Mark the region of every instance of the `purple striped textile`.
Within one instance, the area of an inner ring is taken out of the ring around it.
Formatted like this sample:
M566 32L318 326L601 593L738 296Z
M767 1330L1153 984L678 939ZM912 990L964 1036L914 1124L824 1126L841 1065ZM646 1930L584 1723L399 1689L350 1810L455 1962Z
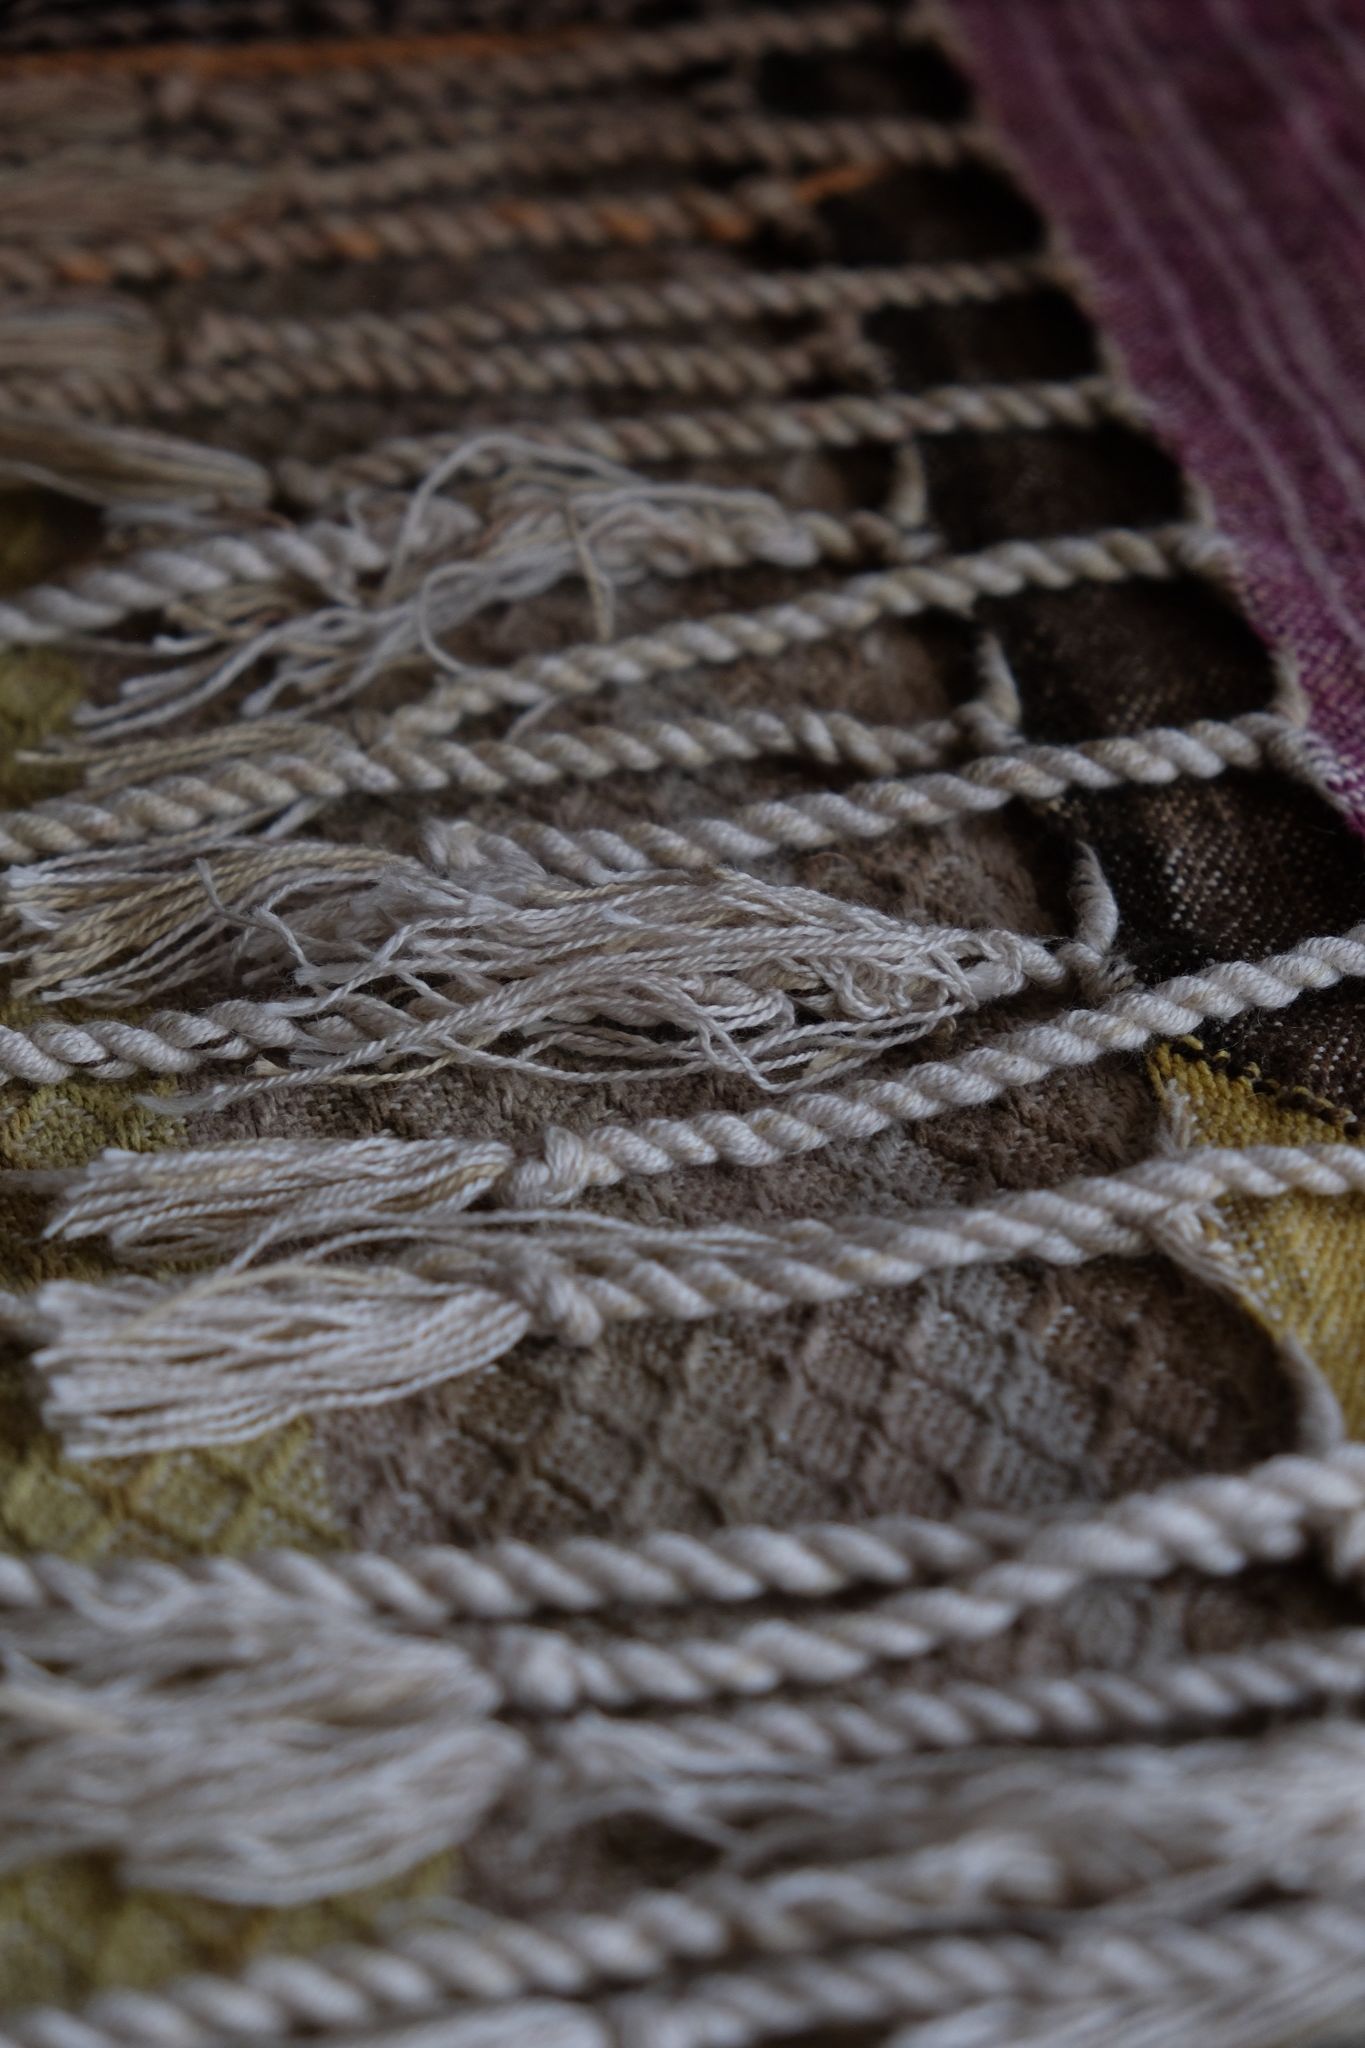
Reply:
M1358 829L1365 833L1365 5L1359 0L954 0L986 108L1004 128L1038 196L1090 273L1093 301L1161 431L1212 496L1222 523L1239 545L1248 610L1271 642L1294 654L1317 728L1335 754L1335 790Z

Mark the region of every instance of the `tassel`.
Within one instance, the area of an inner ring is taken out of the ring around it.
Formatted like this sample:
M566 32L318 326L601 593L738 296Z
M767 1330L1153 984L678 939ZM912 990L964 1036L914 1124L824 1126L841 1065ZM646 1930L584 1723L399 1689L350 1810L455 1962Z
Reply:
M46 1382L45 1415L54 1428L70 1430L73 1456L133 1455L148 1447L242 1441L315 1411L381 1404L481 1369L508 1353L531 1329L531 1310L511 1295L396 1266L342 1267L298 1261L238 1274L229 1271L177 1289L149 1279L123 1278L101 1285L56 1281L21 1303L10 1321L28 1333L47 1333L35 1360Z
M163 358L164 344L160 325L145 307L132 300L86 301L76 298L29 303L15 300L0 309L0 372L7 374L41 371L45 376L72 370L97 375L155 371Z
M881 1873L889 1934L1000 1916L1126 1906L1134 1920L1233 1910L1268 1889L1304 1896L1358 1882L1365 1839L1365 1733L1346 1717L1166 1746L1132 1738L1133 1718L1165 1737L1222 1726L1285 1689L1278 1647L1143 1672L1024 1678L1000 1687L915 1671L938 1650L1006 1634L1029 1608L1054 1608L1076 1582L1099 1586L1132 1570L1133 1540L1118 1528L1060 1574L1042 1523L1014 1554L976 1573L852 1606L836 1598L775 1621L701 1612L663 1641L629 1615L602 1618L587 1635L576 1625L470 1624L335 1604L320 1585L280 1591L226 1565L169 1628L155 1608L100 1595L4 1614L7 1677L0 1689L0 1870L89 1850L115 1855L124 1881L224 1900L286 1905L376 1881L500 1827L522 1851L609 1815L648 1817L698 1841L728 1842L735 1862L756 1872L815 1856ZM900 1740L860 1750L857 1729L894 1722L903 1714ZM1176 1567L1179 1537L1136 1574L1141 1584ZM374 1560L377 1585L403 1577L404 1560ZM1289 1699L1300 1714L1312 1705L1312 1679ZM875 1690L859 1682L870 1663L886 1669ZM1067 1546L1065 1517L1053 1529L1053 1553ZM1137 1504L1159 1520L1161 1496ZM747 1931L776 1923L755 1910ZM1179 1502L1162 1527L1182 1528Z
M1002 1196L975 1208L927 1210L902 1221L856 1216L831 1221L810 1217L765 1227L657 1228L580 1212L468 1212L440 1200L400 1216L375 1203L372 1222L350 1221L344 1200L316 1221L313 1245L268 1264L235 1263L186 1282L124 1275L102 1283L52 1282L2 1308L11 1328L38 1346L33 1362L46 1387L45 1415L73 1456L119 1455L248 1437L314 1409L379 1402L489 1365L532 1333L586 1346L617 1320L697 1321L724 1314L762 1315L915 1284L929 1272L1029 1257L1061 1265L1159 1250L1206 1273L1208 1213L1224 1197L1300 1192L1330 1197L1365 1186L1365 1156L1347 1145L1226 1151L1204 1148L1141 1162L1123 1173Z
M502 433L485 433L459 444L409 497L382 489L357 499L350 508L351 524L386 570L364 595L358 582L327 607L303 608L276 589L232 591L210 600L204 615L209 630L184 644L190 663L126 678L114 703L89 708L78 720L86 736L112 741L199 710L254 674L265 674L236 707L243 718L325 709L360 695L378 677L412 667L465 673L448 642L469 621L493 608L523 603L569 580L587 587L599 639L613 637L615 591L651 573L673 576L758 562L803 569L820 560L820 544L812 528L765 493L740 488L661 482L604 459ZM483 511L449 495L457 481L484 488ZM214 610L224 612L221 631L213 631Z
M7 245L42 244L59 246L68 241L120 237L134 220L144 233L244 214L263 189L261 173L231 165L103 147L75 146L51 151L19 166L0 170L0 233ZM101 365L82 362L77 367L98 369Z
M41 935L21 952L25 991L110 1005L155 1000L211 969L247 988L266 987L282 1016L319 1027L367 990L403 1000L392 1038L362 1047L364 1063L387 1067L405 1055L470 1060L579 1079L634 1076L660 1070L737 1072L771 1090L854 1067L955 1017L1034 985L1057 987L1073 970L1067 947L1010 933L916 924L817 892L731 872L646 874L591 886L556 879L510 843L477 835L452 845L471 865L448 873L384 851L311 842L233 844L184 869L183 855L91 856L18 871L9 880L10 937ZM325 1033L299 1056L316 1072L329 1065Z
M248 1141L154 1153L108 1150L75 1173L38 1171L21 1176L28 1188L66 1197L46 1233L67 1243L101 1237L125 1264L239 1255L254 1258L280 1237L301 1245L357 1230L401 1229L415 1219L459 1213L490 1191L517 1160L509 1144L456 1138L405 1139L383 1134L354 1140L294 1139Z
M118 1856L123 1881L228 1901L286 1906L392 1878L470 1834L507 1788L525 1754L521 1737L491 1720L497 1689L458 1647L317 1615L305 1627L288 1606L248 1605L233 1613L227 1632L191 1627L155 1641L138 1632L80 1631L47 1652L48 1670L19 1653L7 1628L7 1676L0 1686L0 1872L88 1850Z

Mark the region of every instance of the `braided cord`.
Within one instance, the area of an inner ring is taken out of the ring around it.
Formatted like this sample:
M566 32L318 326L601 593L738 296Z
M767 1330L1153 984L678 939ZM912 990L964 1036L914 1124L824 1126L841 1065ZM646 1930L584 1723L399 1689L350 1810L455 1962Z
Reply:
M1045 1024L1020 1028L951 1060L923 1063L906 1076L865 1082L843 1091L804 1091L746 1113L711 1112L689 1119L654 1118L575 1134L552 1127L545 1133L542 1156L511 1164L499 1198L513 1206L540 1206L633 1176L721 1162L753 1168L818 1149L840 1138L866 1139L897 1123L921 1121L953 1108L977 1105L1071 1067L1086 1065L1111 1052L1138 1050L1154 1038L1185 1035L1210 1019L1227 1020L1252 1008L1284 1008L1307 989L1323 989L1365 973L1365 925L1336 938L1317 938L1260 962L1225 963L1145 989L1130 989L1092 1010L1072 1010ZM24 1027L0 1025L0 1077L48 1084L78 1073L120 1079L136 1074L189 1075L207 1062L249 1059L261 1053L289 1056L299 1037L294 1021L262 1004L234 998L201 1012L159 1011L139 1024L116 1018L39 1019ZM369 997L349 1001L347 1015L335 1012L327 1048L352 1059L379 1056L408 1025L402 1011Z
M370 311L326 319L270 318L216 308L205 312L185 343L186 360L200 366L261 358L321 355L348 360L358 380L367 360L413 344L443 347L632 329L654 330L781 318L988 303L1032 292L1059 281L1057 259L1046 256L866 267L824 266L788 271L746 271L597 284L566 282L531 294L493 297L391 315Z
M947 1522L901 1515L862 1523L727 1527L705 1537L651 1529L626 1542L576 1536L547 1546L507 1540L478 1550L439 1544L398 1553L266 1551L245 1558L136 1559L89 1565L55 1555L0 1555L0 1616L69 1612L155 1633L187 1626L196 1609L224 1602L297 1604L302 1611L354 1619L390 1620L423 1629L467 1622L521 1621L530 1617L744 1604L773 1596L819 1602L859 1589L889 1592L924 1584L977 1580L996 1566L1025 1557L1066 1573L1161 1577L1177 1567L1231 1574L1254 1556L1294 1556L1308 1529L1351 1529L1351 1515L1365 1503L1365 1445L1345 1444L1320 1459L1287 1454L1240 1474L1201 1475L1091 1509L1066 1508L1041 1519L977 1512ZM1322 1637L1332 1647L1331 1686L1351 1684L1365 1630ZM1212 1660L1207 1669L1235 1674L1257 1650ZM1063 1698L1051 1680L1027 1683L1018 1697ZM1276 1646L1290 1672L1301 1644ZM1075 1729L1083 1733L1086 1709L1078 1694ZM993 1689L966 1685L963 1700ZM778 1719L753 1723L777 1731Z
M287 1259L221 1267L210 1285L119 1278L106 1283L50 1282L16 1313L47 1389L45 1414L75 1456L117 1455L239 1439L309 1411L392 1397L485 1367L535 1333L586 1346L617 1321L693 1322L724 1314L763 1315L913 1285L929 1273L1027 1258L1062 1265L1162 1248L1205 1269L1204 1212L1228 1196L1270 1200L1290 1192L1328 1198L1365 1191L1365 1148L1331 1145L1196 1151L1142 1162L1126 1171L998 1197L974 1207L923 1212L904 1222L858 1216L832 1224L811 1217L767 1228L652 1229L582 1213L528 1219L439 1208L341 1233L341 1247L399 1238L403 1249L379 1265L334 1263L327 1241ZM598 1704L614 1705L616 1676L601 1679L590 1655L584 1680ZM692 1684L670 1654L664 1684ZM792 1655L823 1668L803 1636ZM915 1627L887 1640L915 1644Z
M1133 400L1107 376L1099 375L1066 380L946 386L917 393L853 393L782 403L761 402L676 413L649 413L636 418L577 418L555 423L555 444L603 459L634 465L700 460L739 460L877 445L899 446L912 435L1086 428L1111 418L1132 418ZM466 443L464 434L452 432L392 438L323 467L287 459L278 466L279 481L293 499L310 508L326 507L355 486L397 488L415 484ZM533 439L546 433L542 424L530 423L516 430ZM1083 541L1043 541L1034 546L1078 547ZM479 475L478 463L472 462L467 473Z
M303 799L318 805L355 790L375 795L448 786L450 777L433 742L493 706L578 698L753 657L772 658L790 649L934 610L970 612L983 598L1015 594L1023 589L1174 575L1191 542L1188 528L1180 527L1150 535L1124 531L1040 544L1012 542L944 562L908 565L854 576L834 590L819 591L749 614L721 613L613 642L528 658L505 671L489 671L442 687L387 721L378 739L364 747L308 736L331 755L230 760L213 775L169 777L100 801L95 793L58 798L0 818L0 859L18 862L269 817ZM694 824L690 858L687 832L659 837L659 849L677 842L684 865L753 856L726 850L727 830L741 843L820 845L841 837L875 837L905 821L929 823L963 811L995 809L1013 794L1056 793L1075 777L1106 787L1130 773L1163 782L1181 773L1221 773L1225 746L1250 766L1260 745L1269 743L1286 762L1302 758L1282 724L1265 714L1259 726L1203 724L1185 734L1092 742L1077 748L1033 750L1036 775L1013 756L989 770L978 763L971 778L904 793L819 794L787 806L751 806L735 819ZM585 835L581 845L598 861L615 859L619 838ZM652 866L660 855L642 845L626 864ZM545 852L574 843L539 834Z

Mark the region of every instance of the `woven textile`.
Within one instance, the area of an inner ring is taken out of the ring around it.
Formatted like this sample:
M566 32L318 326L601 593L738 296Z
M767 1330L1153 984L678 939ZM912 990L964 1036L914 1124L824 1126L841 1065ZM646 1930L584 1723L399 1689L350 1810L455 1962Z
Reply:
M95 10L19 0L0 25L0 788L5 1427L0 1453L0 2043L94 2043L304 2040L651 2048L803 2039L901 2044L1344 2040L1359 2011L1359 1582L1365 935L1353 367L1349 28L1330 9L1203 0L1196 38L1159 7L511 5L362 0L139 0Z
M1296 662L1336 761L1335 787L1358 826L1362 817L1360 698L1362 689L1360 479L1362 360L1358 303L1365 262L1360 209L1359 96L1365 84L1365 42L1351 6L1213 0L1192 9L1148 0L1137 6L1047 0L1027 11L970 0L960 11L989 95L1013 127L1057 221L1085 257L1097 304L1163 430L1184 453L1242 543L1247 605L1275 645Z

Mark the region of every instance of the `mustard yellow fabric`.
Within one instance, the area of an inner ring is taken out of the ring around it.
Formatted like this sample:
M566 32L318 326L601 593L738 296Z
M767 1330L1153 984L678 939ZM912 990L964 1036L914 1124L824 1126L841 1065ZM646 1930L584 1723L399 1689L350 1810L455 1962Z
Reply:
M1219 1204L1219 1221L1245 1287L1246 1305L1275 1336L1291 1339L1323 1374L1339 1400L1351 1435L1365 1434L1365 1195L1326 1200L1289 1194L1272 1201L1227 1200ZM1223 1146L1336 1142L1358 1143L1353 1118L1343 1109L1298 1090L1276 1091L1253 1072L1232 1072L1226 1062L1206 1059L1196 1041L1182 1047L1162 1047L1149 1062L1153 1078L1171 1113L1194 1142Z

